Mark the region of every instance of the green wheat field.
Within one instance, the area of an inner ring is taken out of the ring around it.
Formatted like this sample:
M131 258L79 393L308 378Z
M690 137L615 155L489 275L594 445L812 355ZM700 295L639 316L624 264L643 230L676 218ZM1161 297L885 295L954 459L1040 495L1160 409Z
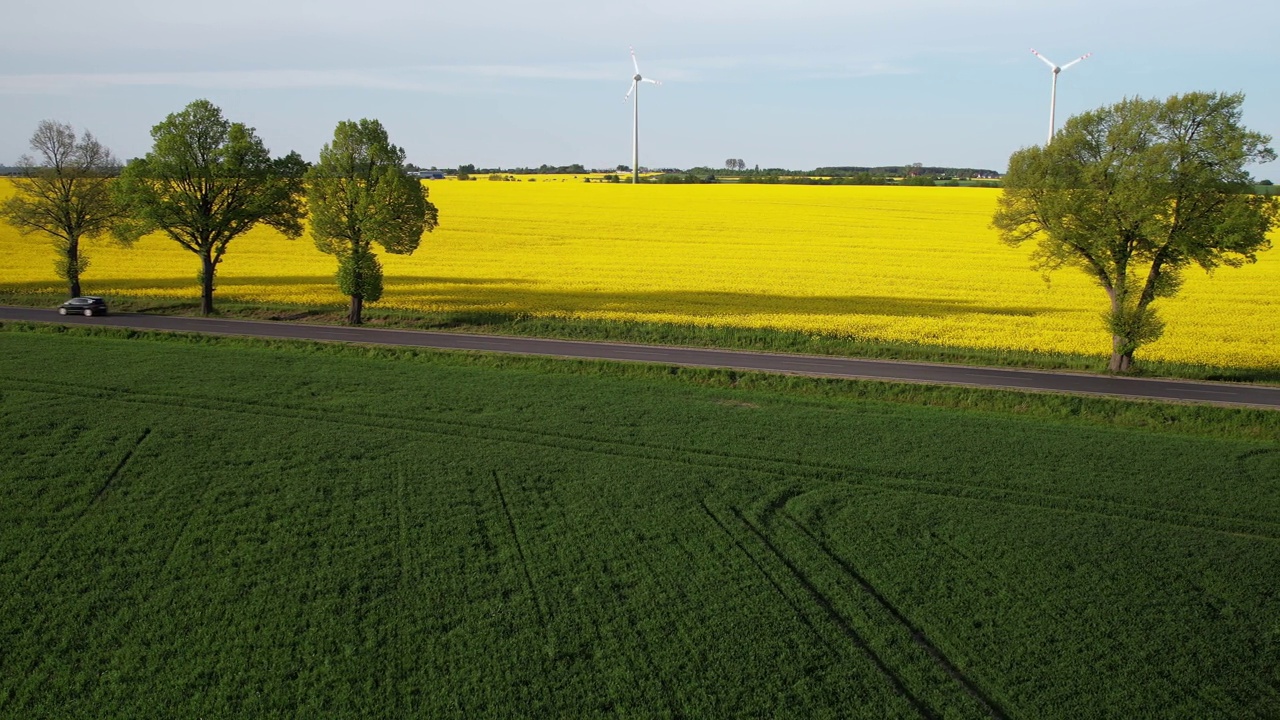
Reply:
M4 717L830 717L905 718L1272 717L1280 715L1280 446L1274 437L1218 436L878 400L840 391L810 393L709 382L713 371L611 370L606 366L440 353L105 333L35 331L8 325L0 330L0 710Z

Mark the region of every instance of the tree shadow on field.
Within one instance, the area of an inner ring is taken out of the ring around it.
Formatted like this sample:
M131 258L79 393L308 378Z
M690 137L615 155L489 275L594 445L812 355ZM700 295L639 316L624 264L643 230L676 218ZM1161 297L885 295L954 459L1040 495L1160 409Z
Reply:
M170 277L126 279L114 278L102 279L89 276L82 278L82 285L89 294L117 293L126 296L141 289L181 289L192 288L198 293L199 285L194 271L189 275ZM247 276L220 275L216 275L215 286L220 289L251 286L336 287L335 274L313 275ZM424 277L387 277L387 284L442 285L505 285L510 286L535 284L532 280L517 278L454 278ZM7 282L0 279L0 293L22 294L27 293L66 292L66 282L58 280Z
M537 281L517 278L473 278L418 276L387 276L382 304L408 308L428 305L440 311L528 314L618 313L661 316L726 317L753 315L777 315L832 316L855 315L940 318L949 316L981 314L1010 317L1030 317L1053 309L1048 307L983 305L974 301L868 295L816 295L772 294L717 291L612 291L542 288ZM218 276L214 299L235 300L235 288L288 286L291 290L337 292L333 275L295 275L291 276ZM127 296L139 290L173 290L198 296L200 291L193 275L166 278L83 280L86 294ZM65 292L65 286L57 281L31 281L16 283L0 283L0 293L31 294Z
M125 279L103 279L87 276L82 278L81 283L85 293L91 295L106 295L115 294L127 296L142 290L190 290L198 295L201 288L194 272L189 276ZM215 278L215 296L217 289L240 286L271 285L288 285L303 287L335 284L332 276L225 277L218 274ZM0 282L0 293L42 293L51 291L66 292L66 283L62 281L50 281Z
M993 306L965 300L893 297L872 295L800 295L713 291L661 290L613 291L541 288L529 280L510 285L504 281L485 282L451 279L387 277L383 301L409 307L417 301L464 311L479 311L541 313L631 313L639 315L675 315L717 317L756 315L870 315L904 317L941 317L976 314L1029 317L1055 309L1041 306Z

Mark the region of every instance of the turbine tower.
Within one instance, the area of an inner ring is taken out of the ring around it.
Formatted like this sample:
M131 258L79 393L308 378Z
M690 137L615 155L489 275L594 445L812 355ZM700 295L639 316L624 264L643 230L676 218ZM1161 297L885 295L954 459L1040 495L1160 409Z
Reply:
M632 162L633 184L638 183L639 177L638 152L638 87L642 82L660 85L659 81L643 77L640 73L633 46L631 52L631 57L635 71L630 88L624 98L624 103L635 93L635 98L633 102L633 125Z
M1055 130L1056 87L1059 74L1063 71L1091 56L1092 53L1088 53L1062 66L1059 66L1044 56L1039 53L1033 48L1030 52L1051 67L1053 75L1051 97L1049 134L1046 145L1051 143Z

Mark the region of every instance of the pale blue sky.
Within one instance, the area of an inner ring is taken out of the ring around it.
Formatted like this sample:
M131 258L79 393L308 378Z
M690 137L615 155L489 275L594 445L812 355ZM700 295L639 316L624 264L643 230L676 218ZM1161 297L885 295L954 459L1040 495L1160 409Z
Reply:
M151 126L195 98L210 98L230 118L254 126L276 155L293 149L313 160L339 120L377 117L417 164L500 166L579 163L601 167L630 162L631 108L622 102L632 74L627 46L635 45L643 73L665 83L641 88L641 162L648 167L718 165L731 156L753 165L807 169L822 165L928 164L1003 169L1011 151L1046 140L1051 72L1028 52L1032 46L1061 64L1088 51L1094 57L1061 74L1058 119L1131 96L1158 97L1194 90L1245 91L1245 124L1280 139L1280 99L1275 0L1195 1L1086 0L1050 3L1025 0L797 0L788 3L751 0L578 0L442 2L438 0L223 0L213 4L166 0L6 0L0 58L0 163L16 161L40 119L58 119L92 131L124 159L147 152ZM1280 181L1280 162L1254 168L1255 175Z

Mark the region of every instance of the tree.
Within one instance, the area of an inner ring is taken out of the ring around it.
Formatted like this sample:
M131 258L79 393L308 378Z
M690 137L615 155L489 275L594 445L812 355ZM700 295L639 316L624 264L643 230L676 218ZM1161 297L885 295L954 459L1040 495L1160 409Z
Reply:
M1080 268L1103 288L1111 303L1103 318L1112 335L1111 371L1130 371L1136 349L1160 337L1164 327L1151 303L1177 293L1185 270L1193 263L1210 272L1223 265L1233 268L1256 261L1258 252L1269 247L1267 232L1276 223L1280 200L1254 195L1246 165L1276 159L1268 137L1240 126L1242 94L1193 93L1164 100L1131 99L1071 118L1048 146L1023 149L1012 155L993 222L1005 242L1014 246L1036 239L1035 263L1045 273L1067 266Z
M344 120L338 124L332 141L321 150L319 162L307 173L307 202L311 216L311 233L318 249L337 258L339 263L337 278L340 290L351 298L348 321L360 325L364 301L377 301L382 295L382 267L373 251L374 242L391 254L410 254L416 250L424 233L438 226L438 210L428 199L428 188L402 171L404 150L390 143L384 127L376 120L363 119L358 122Z
M296 152L274 160L253 128L226 120L220 109L206 100L197 100L152 128L153 148L144 158L129 161L120 176L117 195L129 210L131 221L118 229L117 236L128 239L158 230L201 259L199 278L202 290L202 314L212 314L215 273L232 240L260 224L272 227L292 238L301 236L304 212L302 179L307 165Z
M937 184L933 177L925 175L914 175L904 177L899 184L905 186L932 187Z
M50 120L40 122L30 141L30 147L40 157L24 156L19 162L25 174L12 180L17 193L0 207L0 216L24 234L39 232L52 237L56 252L55 269L58 276L68 282L68 290L71 297L81 296L81 277L90 262L81 250L80 239L106 235L122 214L110 191L121 164L87 130L78 140L73 126Z

